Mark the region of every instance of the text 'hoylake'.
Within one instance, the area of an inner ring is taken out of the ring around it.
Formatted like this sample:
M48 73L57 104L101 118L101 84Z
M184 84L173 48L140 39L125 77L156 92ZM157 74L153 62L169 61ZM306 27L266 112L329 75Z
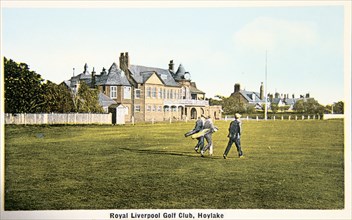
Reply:
M197 218L198 219L220 219L224 218L224 214L220 213L205 213L199 212L195 214L196 213L184 212L174 212L166 213L168 212L160 213L141 213L133 212L129 213L127 212L125 213L110 213L110 219L127 219L131 218L140 219L193 219Z

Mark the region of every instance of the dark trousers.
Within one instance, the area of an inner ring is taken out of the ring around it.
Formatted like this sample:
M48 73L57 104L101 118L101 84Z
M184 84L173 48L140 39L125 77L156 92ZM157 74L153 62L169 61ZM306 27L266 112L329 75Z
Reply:
M204 146L204 137L203 136L198 138L197 137L198 142L196 146L195 145L195 150L199 150L197 149L203 150Z
M207 144L204 148L203 150L204 152L208 150L212 145L212 133L208 133L204 135L205 138L207 142Z
M240 138L229 138L229 141L224 153L224 154L226 157L229 152L233 144L234 143L235 143L238 153L239 156L242 156L243 154L241 147L240 140Z

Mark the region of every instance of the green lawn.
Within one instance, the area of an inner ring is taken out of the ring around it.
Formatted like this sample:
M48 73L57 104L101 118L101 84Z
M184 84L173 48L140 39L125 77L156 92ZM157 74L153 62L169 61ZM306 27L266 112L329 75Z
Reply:
M214 134L214 155L203 158L193 150L196 141L182 135L194 127L194 122L166 124L146 124L115 126L5 126L5 210L56 210L87 209L309 209L344 209L344 125L342 120L320 121L243 121L243 126L242 142L245 159L238 159L235 146L231 149L228 160L223 160L222 155L227 143L227 129L230 121L215 121L220 130Z

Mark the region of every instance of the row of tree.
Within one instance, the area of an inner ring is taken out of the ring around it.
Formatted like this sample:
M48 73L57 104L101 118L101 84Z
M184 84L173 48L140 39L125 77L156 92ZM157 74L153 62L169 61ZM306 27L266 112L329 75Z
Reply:
M90 89L85 83L81 83L77 93L72 93L68 87L64 84L58 85L50 81L45 81L41 76L34 71L30 70L28 65L24 63L18 63L5 57L4 60L4 93L5 113L46 113L55 112L59 113L78 112L104 112L98 101L98 91Z
M318 114L331 113L331 112L335 113L344 114L344 102L340 101L332 105L324 106L320 104L315 99L311 98L309 99L301 99L296 102L293 107L293 111L297 113ZM236 113L240 113L253 114L257 111L254 105L241 102L237 99L232 96L228 97L218 96L219 99L209 99L210 105L221 105L223 109L225 115L233 115ZM275 103L270 103L270 113L286 112L291 106L279 106ZM261 110L264 110L265 106L264 104Z

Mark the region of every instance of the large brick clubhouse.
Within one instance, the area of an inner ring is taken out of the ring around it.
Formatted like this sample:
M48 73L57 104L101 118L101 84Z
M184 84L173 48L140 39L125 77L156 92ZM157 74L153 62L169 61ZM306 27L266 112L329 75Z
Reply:
M174 64L172 59L170 62L167 69L143 66L139 65L131 65L128 53L120 53L119 64L113 63L107 72L104 67L100 74L96 74L94 67L91 73L86 63L83 72L66 81L65 84L74 92L76 92L81 82L83 81L92 88L99 89L99 101L106 112L116 109L117 107L125 109L125 121L161 121L170 119L174 120L195 119L202 114L208 115L215 119L220 119L222 110L220 106L210 106L208 101L205 98L205 93L197 88L196 83L191 81L190 73L186 71L182 64L178 65L178 70L174 71Z

